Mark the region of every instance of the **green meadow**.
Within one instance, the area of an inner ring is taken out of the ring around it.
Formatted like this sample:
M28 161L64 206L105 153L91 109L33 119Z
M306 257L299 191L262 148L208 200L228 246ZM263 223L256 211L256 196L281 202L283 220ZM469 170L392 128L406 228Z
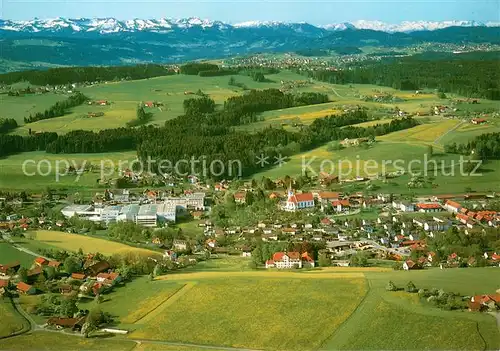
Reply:
M126 152L119 152L95 154L50 154L43 152L29 152L13 155L0 159L0 189L23 190L21 189L42 190L49 186L52 187L62 187L78 189L89 189L102 187L98 183L101 174L100 169L101 164L105 166L105 171L110 173L114 170L116 178L119 164L122 160L123 169L127 168L127 164L136 159L136 154L133 150ZM75 165L80 168L84 165L93 165L95 170L86 172L79 176L75 174L69 175L64 175L67 164L71 165ZM59 173L57 170L59 166Z
M15 248L10 244L5 242L0 242L0 264L8 264L13 262L18 261L26 268L30 268L34 261L36 257L24 252L20 251Z
M30 114L34 114L38 112L42 112L59 101L66 99L70 95L48 93L42 95L32 94L18 97L14 96L9 96L6 94L0 94L0 118L12 118L16 120L19 126L20 125L24 124L24 117L28 117Z

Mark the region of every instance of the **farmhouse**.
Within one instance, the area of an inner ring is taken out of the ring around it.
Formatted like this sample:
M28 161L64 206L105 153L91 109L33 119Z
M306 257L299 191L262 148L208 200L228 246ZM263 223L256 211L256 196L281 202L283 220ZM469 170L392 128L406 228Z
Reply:
M486 119L480 118L475 118L471 120L471 123L477 125L484 124L488 121Z
M312 193L306 193L296 194L290 190L288 193L288 198L285 207L285 211L294 211L302 209L310 208L314 207L314 197Z
M23 282L19 282L16 287L17 291L21 294L28 295L32 295L36 293L36 289L32 286Z
M419 264L411 260L408 260L403 263L403 269L406 270L412 270L419 269L422 267Z
M0 265L0 274L1 276L5 276L9 275L10 272L16 273L19 269L21 267L20 262L16 261L5 265Z
M411 203L407 201L393 201L392 206L394 208L404 212L414 212L415 210L415 206Z
M458 203L454 201L450 200L447 200L444 206L445 209L450 212L457 213L461 211L462 210L462 206Z
M287 252L289 253L281 252L275 252L271 260L266 260L266 268L270 268L274 267L280 269L302 268L302 260L301 256L299 252Z
M74 331L80 331L82 328L85 321L85 317L77 318L64 318L52 317L47 320L47 324L51 326L55 326L57 329L70 328Z
M115 272L111 272L113 273L99 273L96 278L99 283L102 283L106 285L113 285L121 280L121 278L119 274Z
M244 192L236 192L234 195L235 202L237 203L244 204L246 201L246 193Z
M416 207L417 211L426 213L433 212L437 212L442 211L442 206L438 203L417 203L415 207Z
M44 266L48 265L49 261L42 257L39 257L35 259L34 262L37 266Z
M86 268L86 272L87 271L89 276L94 276L94 278L98 274L105 271L109 269L110 267L109 263L105 261L100 261Z
M71 276L72 279L79 280L84 280L86 278L85 274L81 273L72 273Z
M342 212L348 210L351 206L351 205L348 199L343 199L345 200L340 200L334 201L333 200L332 205L335 211L340 212Z

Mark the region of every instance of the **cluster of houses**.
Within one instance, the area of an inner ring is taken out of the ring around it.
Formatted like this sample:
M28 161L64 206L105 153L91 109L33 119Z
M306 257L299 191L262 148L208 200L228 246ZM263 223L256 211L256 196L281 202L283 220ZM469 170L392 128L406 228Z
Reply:
M500 288L496 293L487 295L476 295L471 297L468 303L469 311L478 312L487 312L485 311L497 312L500 308Z
M72 280L81 282L79 289L80 293L87 296L94 296L102 293L111 288L121 281L120 274L112 271L108 262L104 261L94 261L92 255L88 255L85 264L83 265L81 273L73 273L68 277ZM18 271L21 267L20 262L14 262L4 265L0 265L0 295L4 294L11 288L16 290L18 294L25 295L32 295L38 293L34 285L40 275L45 274L44 271L47 267L52 267L56 272L60 272L62 266L61 262L46 259L42 257L39 257L34 260L32 267L27 272L26 281L20 281L16 284L11 284L11 281L16 280ZM61 294L68 294L73 292L73 285L66 283L61 283L58 289Z

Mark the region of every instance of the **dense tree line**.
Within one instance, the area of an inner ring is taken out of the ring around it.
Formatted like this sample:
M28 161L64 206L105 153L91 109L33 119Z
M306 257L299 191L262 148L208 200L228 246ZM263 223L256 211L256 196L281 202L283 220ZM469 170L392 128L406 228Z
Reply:
M180 73L187 75L198 75L201 73L199 72L208 71L217 71L219 70L219 66L215 64L206 63L190 62L192 63L187 63L181 66L180 69Z
M46 132L28 136L10 135L0 134L0 157L16 153L29 151L46 150L47 145L54 141L58 139L58 133Z
M224 69L220 68L222 69L216 69L203 71L199 71L198 74L201 77L205 77L224 76L229 75L238 74L238 69L233 68L229 69Z
M318 104L328 102L328 97L326 94L316 93L303 93L296 95L290 94L286 94L277 89L267 89L263 90L251 90L248 94L232 97L227 100L224 105L224 109L227 110L237 111L240 113L258 113L266 111L293 107L297 106Z
M329 70L309 71L305 72L306 75L315 79L337 84L373 84L391 87L402 90L416 90L426 88L437 89L444 92L454 93L469 97L480 97L495 100L500 100L500 73L497 60L463 60L458 63L452 60L423 60L411 58L394 61L386 61L377 64L354 67L348 70L333 71Z
M470 155L473 151L475 156L481 159L500 159L500 133L486 133L488 134L483 134L466 143L454 143L446 144L444 148L446 153L457 153L459 154Z
M63 116L68 113L68 109L78 106L89 100L89 98L79 92L77 92L69 97L69 98L63 101L56 102L55 104L43 112L39 112L34 115L30 115L29 117L25 117L24 120L25 123L30 123L46 119Z
M0 118L0 134L9 132L10 131L18 127L17 121L15 119L9 118Z
M45 150L49 153L95 153L128 150L134 149L143 135L143 130L149 127L142 127L138 129L122 128L102 130L98 132L86 131L80 130L72 131L66 134L60 135L50 142L46 144Z
M418 125L418 121L410 117L399 119L393 119L390 123L382 124L377 124L373 126L365 127L355 127L351 125L369 120L365 112L360 110L353 112L347 113L341 116L337 116L333 115L325 118L316 119L302 136L301 144L305 147L314 147L325 143L331 141L364 137L367 138L383 135L400 130L411 128Z
M132 80L143 79L174 74L176 73L166 66L155 64L142 64L144 65L128 66L88 67L73 67L55 68L42 71L33 70L29 71L12 72L3 74L0 74L0 82L4 84L11 84L23 81L28 81L32 84L37 85L60 85L73 83L119 80L123 79Z
M215 101L207 96L204 96L200 98L193 98L184 100L183 105L185 114L188 115L201 114L214 112L215 108Z

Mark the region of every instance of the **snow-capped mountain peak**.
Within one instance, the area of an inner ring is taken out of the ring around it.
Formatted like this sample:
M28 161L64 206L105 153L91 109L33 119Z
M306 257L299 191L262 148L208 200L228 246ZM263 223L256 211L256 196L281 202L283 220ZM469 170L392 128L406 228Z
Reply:
M491 22L484 24L473 21L444 21L440 22L424 21L405 21L398 24L390 24L379 21L360 20L352 22L334 23L321 26L315 26L304 22L296 23L291 23L276 21L249 21L238 23L232 25L227 23L194 17L179 19L164 18L156 19L140 19L120 20L113 18L98 18L88 19L84 18L70 19L58 17L50 19L35 19L26 21L0 20L0 30L24 32L57 32L61 31L90 32L105 34L110 33L146 31L151 32L163 32L177 29L202 28L229 29L274 28L290 28L296 31L310 30L319 31L340 31L348 29L368 29L387 32L406 32L441 29L452 26L472 27L477 26L500 26L500 23Z

